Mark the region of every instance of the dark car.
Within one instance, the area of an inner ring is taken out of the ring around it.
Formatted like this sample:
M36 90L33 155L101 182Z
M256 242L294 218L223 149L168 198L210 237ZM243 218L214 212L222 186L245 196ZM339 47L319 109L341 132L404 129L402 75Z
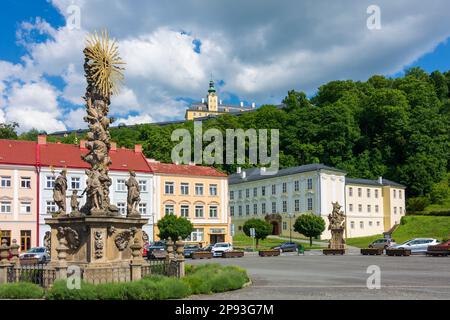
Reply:
M199 251L206 252L211 252L212 249L214 245L211 244L205 247L200 247Z
M163 241L157 241L152 244L146 248L147 254L147 258L152 260L155 259L165 259L167 255L167 246L165 242Z
M190 258L192 254L193 253L199 251L201 249L199 245L185 245L184 248L184 257L186 258Z
M278 246L273 247L271 248L275 250L279 250L282 252L296 252L297 250L297 243L291 242L285 242Z
M436 245L428 246L426 254L429 255L436 256L443 255L441 256L446 256L450 255L450 240L446 241Z

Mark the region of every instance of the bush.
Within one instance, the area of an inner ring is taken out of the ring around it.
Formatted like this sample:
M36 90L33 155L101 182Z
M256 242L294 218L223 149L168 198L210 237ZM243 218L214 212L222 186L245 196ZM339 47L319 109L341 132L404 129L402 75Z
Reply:
M39 299L43 298L44 294L44 290L40 286L30 283L22 282L18 282L20 283L15 283L0 285L0 299Z
M66 280L60 280L55 282L51 289L47 293L46 298L49 300L93 300L97 299L97 295L95 291L95 286L81 281L81 289L68 289Z
M407 202L407 210L413 212L419 212L424 211L427 206L430 205L430 200L426 197L417 197L415 198L410 198Z

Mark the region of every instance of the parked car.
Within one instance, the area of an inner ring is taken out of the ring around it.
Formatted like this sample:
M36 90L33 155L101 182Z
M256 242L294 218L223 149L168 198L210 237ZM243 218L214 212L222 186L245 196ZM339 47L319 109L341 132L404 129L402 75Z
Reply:
M369 248L382 249L386 249L392 246L396 245L396 244L395 240L391 239L381 238L374 241L368 246Z
M450 255L450 240L449 240L447 241L446 241L436 245L432 245L428 246L426 254L429 255L442 255L446 256Z
M193 253L201 250L200 246L198 245L185 245L184 248L184 257L186 258L190 258L192 254Z
M148 247L151 245L148 243L149 242L145 243L143 247L142 254L143 257L147 257L148 253Z
M23 253L19 255L19 259L22 261L29 260L34 260L38 263L46 263L50 261L50 255L45 247L35 247L37 248L32 248L25 253Z
M426 253L428 246L439 244L437 240L432 238L417 238L415 239L409 240L401 244L391 246L390 248L411 250L411 253Z
M205 247L200 247L200 250L198 251L207 252L211 252L213 247L215 246L211 244Z
M221 243L217 243L212 247L211 252L212 252L214 257L221 257L225 251L226 252L233 251L233 247L232 247L231 243L227 243L223 242Z
M297 250L297 243L291 242L286 242L284 243L280 244L282 245L272 247L273 250L278 250L281 252L296 252Z
M167 246L165 241L157 241L152 244L146 248L147 252L147 258L150 259L162 259L166 258L167 254Z

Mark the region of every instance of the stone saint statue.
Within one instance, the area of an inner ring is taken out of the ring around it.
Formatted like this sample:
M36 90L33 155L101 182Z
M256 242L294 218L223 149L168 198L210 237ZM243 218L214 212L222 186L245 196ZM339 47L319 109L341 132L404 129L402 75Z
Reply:
M67 171L63 170L57 178L54 184L53 195L54 202L55 202L58 207L58 211L57 214L60 215L65 215L66 213L66 202L67 180Z
M331 232L331 238L329 244L329 249L337 249L341 250L345 249L345 241L344 237L345 223L345 215L343 211L341 211L341 206L337 201L336 203L332 203L333 207L332 213L328 216L329 222L329 226L328 228Z
M79 199L83 197L78 196L78 192L77 190L73 190L72 194L70 197L71 213L70 215L74 217L82 215L81 214L79 210Z
M141 199L140 198L140 190L138 181L136 180L136 176L135 172L131 171L130 172L130 177L126 183L127 189L128 187L127 208L127 216L138 216L140 215L138 211L137 212L137 207Z

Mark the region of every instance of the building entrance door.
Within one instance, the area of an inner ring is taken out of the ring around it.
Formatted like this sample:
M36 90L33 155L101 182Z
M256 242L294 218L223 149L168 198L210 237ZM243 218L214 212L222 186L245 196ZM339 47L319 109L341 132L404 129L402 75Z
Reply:
M213 245L220 242L224 242L225 240L225 236L223 235L210 235L210 244Z
M281 233L280 227L280 223L275 221L274 221L271 223L273 227L272 231L272 235L279 236Z

